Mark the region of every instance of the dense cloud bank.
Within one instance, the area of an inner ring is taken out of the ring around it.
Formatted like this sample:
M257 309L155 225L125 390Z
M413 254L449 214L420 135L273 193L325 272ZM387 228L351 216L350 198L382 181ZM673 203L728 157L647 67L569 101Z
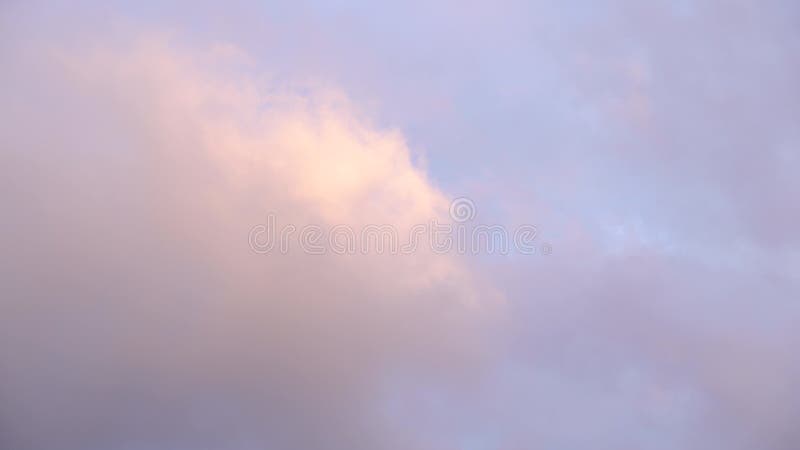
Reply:
M791 1L532 2L437 4L373 7L366 5L194 5L190 14L177 4L128 6L0 5L0 203L0 449L497 449L528 448L790 450L798 446L800 278L799 209L800 131L798 7ZM553 255L438 255L423 246L412 255L257 254L248 245L249 232L274 212L281 224L391 224L402 233L433 219L448 221L446 190L475 199L481 222L536 223Z

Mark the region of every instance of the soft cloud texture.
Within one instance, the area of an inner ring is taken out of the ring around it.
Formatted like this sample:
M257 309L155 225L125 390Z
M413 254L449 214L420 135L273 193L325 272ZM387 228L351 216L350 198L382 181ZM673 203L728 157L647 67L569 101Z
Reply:
M800 287L799 221L800 117L798 6L792 1L657 0L537 1L524 2L316 2L150 3L6 5L2 17L1 197L4 206L0 335L0 438L14 448L257 448L528 449L532 448L790 450L798 445L800 359L797 355ZM447 198L437 187L477 200L480 222L535 223L555 252L552 256L460 258L419 252L415 257L256 255L247 249L247 231L274 210L282 223L392 223L402 229L446 214Z
M321 225L391 223L404 233L414 224L446 216L447 200L411 162L400 133L373 129L352 112L346 100L333 91L312 86L303 95L291 90L260 90L258 82L226 71L238 58L229 48L198 52L176 49L160 38L144 38L119 47L72 48L67 45L18 49L5 57L15 62L3 85L16 113L3 123L3 202L12 217L5 225L1 330L3 448L411 448L421 444L413 434L404 434L387 414L385 390L406 379L460 379L483 359L487 326L501 306L496 295L481 287L457 259L420 250L413 256L305 256L296 249L288 255L257 255L248 246L248 232L274 211L282 223Z

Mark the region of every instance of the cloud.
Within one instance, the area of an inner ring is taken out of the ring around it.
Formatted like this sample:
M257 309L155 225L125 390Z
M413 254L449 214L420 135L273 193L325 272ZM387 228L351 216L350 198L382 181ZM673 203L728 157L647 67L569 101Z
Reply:
M0 434L15 448L229 448L529 448L789 450L795 448L800 363L795 350L798 311L797 180L797 6L790 1L724 2L716 0L635 2L502 2L502 7L435 2L382 5L324 3L172 6L166 14L144 1L135 6L22 8L0 15L3 107L0 111L0 198L5 206L0 313ZM414 222L446 217L446 199L435 185L477 201L479 222L532 222L555 251L549 257L460 259L421 251L413 257L256 255L247 248L248 231L274 211L280 224L391 223L406 231ZM424 148L435 184L411 160ZM152 26L179 31L165 36L141 33Z
M414 224L447 217L447 200L412 163L401 133L371 126L338 91L326 87L276 88L235 68L248 62L229 46L196 51L170 44L164 37L150 36L115 45L34 45L6 50L12 69L3 76L3 90L16 114L4 116L2 127L2 196L5 210L0 355L2 374L0 418L4 448L395 448L419 445L413 433L402 436L385 410L386 394L407 377L425 380L466 380L485 357L487 329L502 309L496 297L460 260L420 249L413 257L306 255L295 249L286 255L256 255L248 246L248 232L272 211L283 224L392 224L404 233Z

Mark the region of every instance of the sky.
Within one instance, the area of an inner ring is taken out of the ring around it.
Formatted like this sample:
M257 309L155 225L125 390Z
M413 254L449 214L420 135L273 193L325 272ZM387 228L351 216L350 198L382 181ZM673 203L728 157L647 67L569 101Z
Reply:
M0 448L17 450L795 450L800 443L800 4L792 0L330 1L0 1ZM441 251L426 235L405 251L334 251L341 242L348 243L346 231L387 225L401 239L437 224L471 235L482 227L497 226L515 246L508 252L490 251L489 237L475 251ZM515 230L534 229L531 252L521 251ZM328 236L338 227L344 240L314 241L312 226Z

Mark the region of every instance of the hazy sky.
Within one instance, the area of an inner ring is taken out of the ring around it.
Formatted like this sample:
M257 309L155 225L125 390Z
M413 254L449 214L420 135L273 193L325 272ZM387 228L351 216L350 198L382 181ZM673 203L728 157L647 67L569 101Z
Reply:
M52 2L3 0L0 11L0 448L19 450L361 450L626 450L795 450L800 444L800 122L800 4L793 0L604 0L457 2L296 1L292 2ZM308 255L298 248L264 254L251 249L252 229L274 214L282 225L359 228L385 223L406 236L419 224L452 222L450 201L461 196L476 205L471 225L536 226L535 254L440 254L424 244L411 254Z

